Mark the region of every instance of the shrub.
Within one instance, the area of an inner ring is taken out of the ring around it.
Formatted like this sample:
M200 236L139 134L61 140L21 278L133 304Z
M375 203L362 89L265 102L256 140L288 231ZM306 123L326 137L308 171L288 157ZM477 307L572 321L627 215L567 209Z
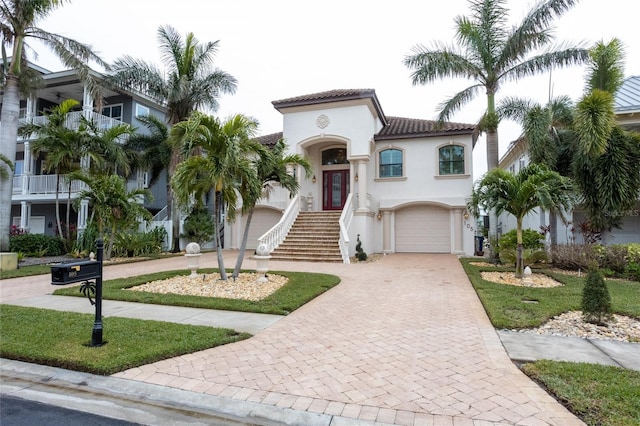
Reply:
M363 261L367 260L367 255L362 248L362 244L359 238L359 233L357 236L357 242L355 250L356 250L356 256L355 256L358 261Z
M10 251L15 252L20 252L24 253L28 256L40 257L45 255L50 256L59 256L65 254L62 242L59 238L53 236L41 234L23 234L10 237Z
M629 262L625 270L625 275L628 279L636 281L640 281L640 263L633 262Z
M166 234L166 230L161 227L157 227L153 230L148 232L121 232L115 236L113 254L117 257L128 257L145 256L160 253L163 245Z
M85 254L85 255L91 252L96 252L96 248L95 244L99 236L98 228L94 221L90 221L80 237L76 240L72 249L72 253Z
M534 264L543 262L547 261L548 256L544 249L530 249L528 248L523 250L523 260L524 266L529 266ZM510 264L516 267L517 253L517 249L506 249L499 252L500 259L503 264Z
M207 211L206 207L201 206L199 207L194 207L190 214L185 219L183 225L183 232L182 237L186 238L192 242L195 242L202 246L206 242L211 240L214 235L214 223L211 214Z
M544 236L537 231L530 229L523 229L522 234L523 244L523 248L528 249L539 249L544 248ZM517 235L516 230L511 230L501 236L498 242L499 251L510 249L515 249L517 246Z
M626 245L609 245L605 246L595 245L594 250L596 253L599 267L609 269L618 274L623 274L628 262L628 249Z
M582 295L582 311L584 320L588 322L600 325L605 325L611 318L611 298L602 273L594 264L588 271Z
M551 256L553 265L561 269L578 270L587 270L592 263L597 261L597 256L592 245L584 245L570 244L568 245L557 245L551 248Z

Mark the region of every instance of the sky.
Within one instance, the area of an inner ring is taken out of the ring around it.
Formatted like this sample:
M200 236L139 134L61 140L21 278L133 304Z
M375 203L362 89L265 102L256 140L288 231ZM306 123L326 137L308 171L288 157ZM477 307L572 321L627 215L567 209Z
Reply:
M261 135L282 131L282 115L272 107L271 101L334 89L375 89L385 115L424 119L436 119L439 103L472 84L470 80L448 79L421 86L413 86L409 70L402 62L417 44L429 45L436 41L451 44L455 35L454 17L469 14L468 0L427 1L409 0L325 0L318 2L294 0L71 0L38 24L41 28L89 44L107 63L126 55L161 65L157 36L158 26L172 25L182 36L191 31L202 42L220 40L215 66L238 79L237 93L220 97L220 109L214 114L224 118L240 112L259 120ZM608 42L615 36L624 43L626 52L625 76L640 75L640 39L637 35L637 14L632 11L634 0L583 0L554 22L554 33L558 42L581 43L587 47L598 41ZM497 97L514 96L526 97L544 104L553 95L568 95L576 101L583 93L585 67L573 67L502 85ZM486 106L486 97L482 95L462 109L451 119L456 122L476 123ZM520 127L514 122L503 122L499 127L500 155L504 155L510 142L520 135ZM510 22L518 23L534 3L526 0L506 0ZM52 71L65 69L45 47L32 43L39 56L34 62ZM474 179L486 172L485 142L482 136L474 150Z

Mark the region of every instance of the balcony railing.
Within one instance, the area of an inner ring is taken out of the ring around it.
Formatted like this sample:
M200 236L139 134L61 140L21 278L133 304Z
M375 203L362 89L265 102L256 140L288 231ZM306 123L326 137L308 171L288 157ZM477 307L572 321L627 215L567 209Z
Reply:
M13 194L20 194L35 195L39 194L43 195L48 194L55 194L56 191L57 175L33 175L31 176L24 175L20 176L15 176L13 180ZM73 180L71 183L71 192L76 193L82 190L87 189L87 185L83 182L78 180ZM67 193L69 190L68 181L65 176L61 176L60 183L59 193Z
M81 118L86 112L87 116L87 119L93 122L96 127L101 130L109 129L125 123L123 122L112 118L92 111L87 112L79 111L74 111L67 114L64 126L69 129L76 130L80 128ZM36 116L28 119L26 118L21 118L18 125L23 125L31 123L39 125L45 125L48 119L46 116ZM19 140L23 140L25 139L19 136Z

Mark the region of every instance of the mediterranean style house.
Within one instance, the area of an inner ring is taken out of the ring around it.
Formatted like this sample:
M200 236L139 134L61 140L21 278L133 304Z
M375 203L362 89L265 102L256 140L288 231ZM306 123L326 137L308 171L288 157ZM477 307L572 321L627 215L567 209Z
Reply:
M291 170L300 181L300 191L294 196L277 187L255 207L247 248L254 249L261 243L271 252L282 244L299 216L309 213L328 213L330 218L325 227L319 215L310 220L320 225L319 235L306 236L312 240L319 240L334 225L336 229L335 245L339 247L338 261L349 262L349 257L354 255L358 241L365 253L415 252L474 254L475 223L464 207L472 189L472 135L475 125L456 123L438 124L434 121L386 116L373 88L356 90L335 90L274 101L273 106L283 115L283 132L258 138L267 146L283 138L291 152L301 154L310 161L314 172L306 177L301 170ZM68 127L78 127L82 115L105 128L128 122L142 132L147 130L136 117L149 114L165 118L165 107L139 93L106 89L103 104L98 112L74 71L53 72L31 65L42 77L45 85L33 95L21 101L21 119L23 123L45 120L45 112L68 98L79 101L78 109L69 114ZM32 233L55 234L55 200L56 176L44 172L43 156L35 156L30 146L33 139L19 136L17 142L16 168L13 183L12 211L13 225ZM157 217L152 226L162 225L167 229L171 242L171 225L161 213L166 212L166 189L162 178L151 188L155 200L144 205ZM224 248L239 248L247 217L240 216L231 224L223 216L218 219L224 223ZM85 229L92 209L86 200L81 200L80 209L71 211L71 222L76 224L79 231ZM129 188L148 187L147 173L139 171L129 178ZM70 198L76 199L83 187L81 182L73 181ZM66 190L60 190L61 218L66 216ZM94 71L94 77L99 81L105 77Z
M334 90L274 101L273 105L283 116L283 132L262 137L261 142L269 144L283 137L291 152L305 156L312 165L312 176L306 178L300 170L292 170L298 176L301 188L297 196L291 199L284 191L275 191L255 209L250 231L249 249L263 242L271 251L280 245L300 212L338 212L340 227L339 235L342 257L345 262L354 254L358 238L365 253L419 252L473 254L475 223L464 208L472 190L472 135L475 125L448 122L439 127L435 121L386 116L373 89L354 90ZM225 225L225 247L239 247L245 220L241 218Z
M618 123L627 130L640 132L640 76L632 76L627 78L615 95L614 105ZM566 217L569 223L565 224L559 219L556 224L549 224L549 213L539 210L526 216L523 225L524 229L540 230L541 226L555 226L557 230L557 244L565 244L574 242L581 243L583 239L578 230L580 223L586 221L586 214L577 206L573 211L568 213ZM634 209L623 213L623 227L603 234L602 241L609 244L640 243L640 199ZM507 151L499 163L499 167L513 172L517 172L529 163L526 139L520 138L511 143ZM498 234L506 233L516 227L515 217L504 213L498 219Z
M20 124L31 122L38 123L46 119L45 113L54 106L67 99L76 99L79 103L77 110L70 113L66 125L73 129L79 126L81 116L93 121L102 129L110 128L122 123L130 123L141 132L147 131L135 117L152 114L164 118L164 107L140 94L122 91L116 92L104 88L104 101L100 111L96 113L93 102L74 71L70 70L55 72L30 64L29 66L42 76L44 84L35 94L22 100L20 104ZM54 234L56 228L55 198L57 175L45 173L43 165L44 156L34 156L30 147L31 142L36 136L30 138L18 136L13 183L12 206L11 212L12 225L35 234ZM86 201L82 201L78 211L71 210L71 222L80 230L85 229L89 215L90 207ZM145 205L153 214L166 205L166 191L159 185L152 189L154 201ZM147 174L141 171L129 178L128 188L139 188L147 186ZM66 208L67 192L65 184L59 194L61 209L61 217L66 217ZM81 181L73 181L71 189L71 200L76 199L78 194L84 187ZM93 75L98 82L104 77L100 74L93 71Z

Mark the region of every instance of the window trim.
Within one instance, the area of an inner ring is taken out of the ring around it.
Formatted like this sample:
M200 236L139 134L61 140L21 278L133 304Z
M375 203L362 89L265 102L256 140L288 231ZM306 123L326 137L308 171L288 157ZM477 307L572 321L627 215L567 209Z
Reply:
M436 176L443 178L465 177L469 176L468 171L468 153L467 146L462 143L451 141L436 147L436 168L437 172ZM463 148L463 163L464 169L463 173L458 173L442 174L440 166L440 155L441 149L446 148L452 147L457 146Z
M123 121L124 113L124 104L122 103L114 103L116 104L111 104L105 105L102 107L101 114L118 121ZM107 108L111 109L116 107L120 107L121 111L121 113L119 117L114 117L111 115L105 115L103 110Z
M381 147L375 151L376 167L376 176L375 180L378 181L406 180L406 160L405 149L394 145L388 145L390 146ZM380 176L381 160L381 153L388 150L395 150L400 152L402 157L400 165L401 163L402 174L398 176Z
M138 118L142 116L149 116L150 114L150 108L147 106L136 102L135 105L135 117ZM145 109L146 111L146 113L140 113L139 109Z

